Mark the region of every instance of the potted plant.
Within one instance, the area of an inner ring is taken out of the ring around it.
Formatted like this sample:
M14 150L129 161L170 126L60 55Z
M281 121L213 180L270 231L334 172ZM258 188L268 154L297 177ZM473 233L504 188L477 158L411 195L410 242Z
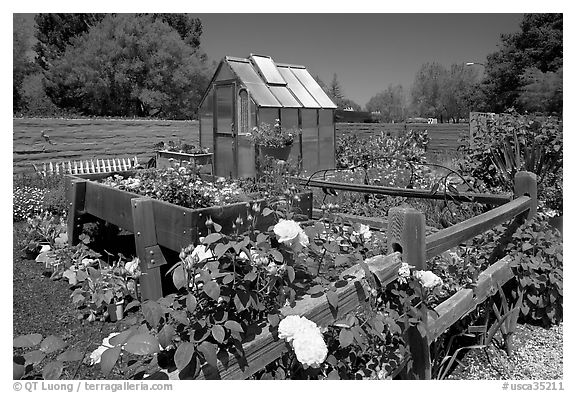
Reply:
M185 162L197 165L206 165L212 162L212 153L210 153L208 148L199 147L194 145L185 143L181 141L176 142L170 141L166 144L163 141L153 146L156 152L156 165L160 168L172 166L172 162L178 162L180 166Z
M281 127L279 119L276 119L275 125L271 125L267 123L262 123L260 127L254 127L251 133L246 134L259 149L261 155L265 156L269 156L277 159L286 161L288 159L294 140L301 132L301 130L297 128L292 128L286 129Z

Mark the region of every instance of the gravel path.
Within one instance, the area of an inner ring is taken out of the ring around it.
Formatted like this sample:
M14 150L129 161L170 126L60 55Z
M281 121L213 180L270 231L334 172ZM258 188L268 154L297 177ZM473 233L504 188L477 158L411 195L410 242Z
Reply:
M563 378L563 322L559 325L546 329L529 325L518 325L517 330L512 339L514 349L511 357L508 357L504 351L497 348L492 345L486 350L480 349L469 351L462 361L464 367L459 365L447 379L455 379L462 380L475 379L492 380L496 379L515 380L554 380Z

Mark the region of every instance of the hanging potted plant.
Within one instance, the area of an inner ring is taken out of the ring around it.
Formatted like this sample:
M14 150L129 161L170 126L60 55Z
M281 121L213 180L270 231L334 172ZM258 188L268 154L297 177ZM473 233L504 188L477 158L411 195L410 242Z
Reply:
M290 154L291 148L295 139L301 132L299 129L295 128L285 129L281 127L279 118L273 126L267 123L262 123L260 127L254 127L251 133L246 134L259 149L260 155L267 156L286 161Z

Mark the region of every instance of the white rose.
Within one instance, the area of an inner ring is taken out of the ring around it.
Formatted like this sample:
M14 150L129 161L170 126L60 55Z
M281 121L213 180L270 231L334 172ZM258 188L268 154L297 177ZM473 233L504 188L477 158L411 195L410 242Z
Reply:
M372 234L368 225L360 224L359 234L365 239L363 240L368 240L371 238Z
M278 242L290 244L299 234L301 229L298 223L292 220L287 220L281 219L274 227L274 232L278 238Z
M296 357L301 364L312 367L319 367L322 362L326 359L328 351L321 333L317 330L313 330L306 330L300 334L296 335L292 343Z
M281 219L274 227L274 232L277 236L278 242L283 243L290 247L293 247L297 245L305 246L309 246L309 241L308 237L304 231L297 222L291 220L287 220Z
M436 275L433 272L429 271L416 271L415 270L414 275L420 282L423 287L428 288L434 288L435 286L442 285L442 280Z
M279 337L292 344L294 351L299 362L306 366L318 367L325 359L328 351L321 332L317 325L313 322L304 317L296 315L291 315L284 318L280 323L278 327Z

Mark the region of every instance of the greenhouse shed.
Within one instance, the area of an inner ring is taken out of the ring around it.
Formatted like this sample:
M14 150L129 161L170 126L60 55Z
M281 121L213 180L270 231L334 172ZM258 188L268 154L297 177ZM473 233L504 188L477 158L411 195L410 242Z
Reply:
M274 124L278 118L283 128L299 127L303 132L291 147L289 160L300 163L302 170L308 173L320 169L335 167L335 136L334 113L336 106L326 94L304 66L276 63L268 56L250 54L248 58L225 57L220 63L200 104L199 110L200 122L200 145L214 152L215 175L230 177L253 177L256 173L257 149L247 135L252 129L265 123Z

